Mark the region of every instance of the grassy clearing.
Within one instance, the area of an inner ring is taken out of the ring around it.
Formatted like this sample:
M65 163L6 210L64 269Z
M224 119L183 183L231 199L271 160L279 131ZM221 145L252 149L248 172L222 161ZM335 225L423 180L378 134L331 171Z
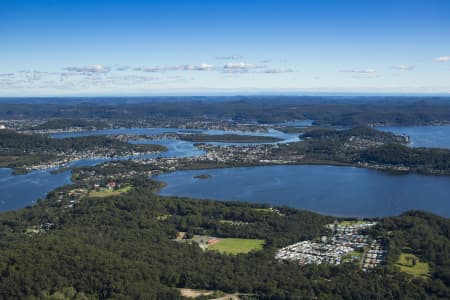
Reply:
M168 218L172 216L169 214L165 214L167 215L161 215L156 217L156 219L160 221L164 221L168 219Z
M236 226L246 225L250 223L241 221L225 220L219 220L220 225L221 224L224 224Z
M127 192L131 190L132 188L132 186L128 186L115 190L103 188L99 190L96 190L90 191L88 196L91 197L97 197L97 198L113 196L119 195Z
M228 224L232 225L234 222L235 221L229 220L219 220L219 223L224 224Z
M359 225L365 223L365 221L361 220L345 220L338 223L340 224L338 225L343 226L350 226Z
M401 271L407 273L416 277L420 277L425 278L429 277L429 264L426 262L420 262L419 258L416 256L412 254L406 253L402 253L397 261L395 265L399 267Z
M255 211L266 213L270 213L277 214L280 216L284 216L284 214L280 213L280 211L276 209L270 208L255 208Z
M345 256L343 260L345 262L354 262L359 263L361 262L362 254L364 254L358 251L352 251L352 252Z
M218 290L214 291L210 290L201 290L185 288L180 288L179 290L182 296L187 298L191 298L193 299L201 297L203 299L239 299L236 294L228 294Z
M265 244L265 240L253 239L229 238L223 238L216 243L208 247L208 250L218 251L222 253L232 254L247 253L254 250L261 250Z
M179 289L179 290L182 296L188 298L197 298L203 296L203 297L210 296L215 292L213 291L203 290L199 290L184 288Z
M348 255L353 258L359 257L357 258L360 259L363 253L362 253L358 251L353 251Z
M25 233L26 234L35 234L39 233L39 231L37 227L35 226L36 227L32 227L26 228Z

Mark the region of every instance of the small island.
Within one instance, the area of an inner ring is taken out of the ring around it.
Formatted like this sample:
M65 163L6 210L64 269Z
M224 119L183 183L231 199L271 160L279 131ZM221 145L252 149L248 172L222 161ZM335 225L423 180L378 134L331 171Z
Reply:
M208 174L201 174L193 176L193 178L198 179L207 179L212 178L212 175Z
M236 143L271 143L278 142L282 140L278 138L269 136L255 136L249 135L227 134L218 135L198 134L189 134L185 135L178 135L181 140L193 142L213 142Z

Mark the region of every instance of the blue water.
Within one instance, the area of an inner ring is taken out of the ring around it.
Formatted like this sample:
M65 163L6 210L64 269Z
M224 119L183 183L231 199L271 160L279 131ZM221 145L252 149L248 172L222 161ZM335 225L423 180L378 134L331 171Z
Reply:
M406 135L410 137L410 146L415 147L422 147L445 148L450 149L450 125L441 125L439 126L419 126L397 127L380 127L376 128L383 131L392 132L396 134L401 134Z
M300 127L307 127L312 126L314 121L312 120L299 120L297 121L288 121L280 123L277 124L285 126Z
M117 129L111 129L91 131L69 132L56 133L49 135L54 138L60 138L77 137L97 135L116 135L121 134L144 135L157 135L165 133L190 134L194 133L211 135L232 134L243 135L262 136L273 137L281 139L278 143L286 143L295 142L300 140L298 134L284 133L278 130L270 129L266 132L253 132L235 131L213 130L191 129L165 128L119 128ZM275 144L273 143L234 143L210 142L207 144L228 145L238 145L242 146L250 144ZM163 139L155 143L161 144L167 141L171 142L173 140Z
M90 131L68 132L55 133L50 135L51 137L56 138L81 137L85 136L112 135L124 134L137 135L155 135L165 133L177 133L182 130L175 128L118 128L114 129L94 130Z
M43 198L47 193L60 186L71 183L71 173L68 171L56 174L52 174L50 170L36 171L23 175L13 176L11 169L0 168L0 197L0 211L6 211L18 209L31 204L39 198ZM131 134L138 135L153 135L165 133L187 133L222 134L226 133L241 134L249 134L261 136L274 136L282 139L284 143L299 140L297 135L287 134L271 129L268 133L248 133L239 131L205 130L188 130L173 128L132 128L130 129L122 128L120 129L112 129L93 131L69 132L52 134L52 138L61 138L76 137L96 135ZM117 160L121 159L140 158L173 157L193 157L202 155L205 152L195 147L194 143L180 140L170 139L156 140L132 141L130 143L145 144L157 144L165 146L169 149L166 152L133 156L128 157L114 158ZM104 158L100 159L88 159L73 161L68 165L72 167L91 166L110 160L109 158ZM213 143L212 144L230 145L234 143ZM239 142L237 145L246 145Z
M140 144L153 144L162 145L169 149L165 152L154 154L151 156L156 157L175 157L179 158L188 157L195 157L204 154L204 151L199 149L195 147L193 143L185 141L180 140L168 139L161 140L137 141L131 141L131 143Z
M380 216L396 214L408 209L425 209L449 217L450 190L449 177L432 177L415 175L391 176L384 173L361 169L320 166L301 166L294 173L290 166L280 166L269 169L250 168L217 170L213 178L202 181L193 179L190 173L179 172L160 176L168 176L169 185L161 192L197 197L220 199L231 199L247 201L268 202L278 205L285 205L338 215L365 216ZM13 210L29 205L57 187L70 183L70 171L52 175L49 171L36 171L25 175L13 176L10 169L0 169L0 211ZM287 134L274 130L264 133L233 132L217 130L186 130L174 128L134 128L132 129L116 129L52 134L57 138L112 134L146 134L151 135L169 132L176 133L192 133L219 134L228 133L270 136L281 138L283 143L298 141L297 134ZM418 127L386 127L382 129L410 135L414 146L425 146L450 148L450 126L422 126ZM165 157L193 157L201 155L203 151L195 147L193 143L179 140L165 139L161 140L138 141L133 143L161 144L168 148L168 152L138 156L142 158ZM92 159L71 162L70 166L91 166L111 159ZM210 174L211 170L193 172ZM225 174L232 174L229 179ZM224 145L231 143L214 143ZM118 158L127 159L131 157Z
M45 198L46 194L56 188L71 183L70 176L70 171L67 171L56 174L52 174L48 171L36 171L23 175L19 175L15 176L11 175L12 170L10 169L0 168L0 211L7 211L19 209L31 204L39 198Z
M11 169L4 168L0 168L0 204L0 211L7 211L19 209L31 204L39 198L44 198L47 193L58 187L71 183L71 172L69 171L53 174L48 170L34 171L27 174L14 176ZM162 153L141 155L129 157L115 158L116 159L143 158L168 157L181 157L198 156L204 153L191 143L178 140L162 140L160 141L140 141L135 143L161 144L167 147L168 151ZM68 165L72 167L93 166L112 159L106 158L101 159L88 159L73 161ZM73 133L60 133L54 135L59 138L72 137L77 136L100 135L100 132L77 132ZM111 131L101 131L101 135L106 134L119 134L116 132L127 133L142 134L148 130L144 129L140 130L135 129L127 130L123 129Z
M180 171L160 175L156 178L169 184L160 191L160 195L171 195L220 200L235 200L259 203L269 203L275 206L286 206L339 216L374 217L397 215L407 210L416 209L426 210L443 216L450 217L450 178L426 176L412 174L398 176L361 168L325 166L303 166L277 166L184 171ZM194 175L209 174L213 177L209 179L195 179Z

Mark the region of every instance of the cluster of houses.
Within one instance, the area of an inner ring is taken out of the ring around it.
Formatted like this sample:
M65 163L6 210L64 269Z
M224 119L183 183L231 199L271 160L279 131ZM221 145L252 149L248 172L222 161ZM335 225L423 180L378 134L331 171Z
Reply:
M154 134L144 134L140 135L130 134L121 134L109 136L120 141L124 142L128 142L147 141L154 140L175 139L179 139L179 138L178 134L170 132L166 132L168 133Z
M99 183L95 183L92 185L92 189L94 190L98 190L102 188L107 188L105 189L112 190L116 188L116 187L119 188L121 187L121 184L114 181L109 181L109 182L104 185L103 185Z
M337 265L341 264L343 257L355 250L354 249L345 245L308 241L304 241L288 246L277 251L275 258L281 260L288 260L297 262L299 265L328 263Z
M29 128L33 126L36 126L43 123L43 121L39 120L30 120L26 119L22 120L18 119L12 119L14 120L6 119L8 120L2 119L4 120L0 120L0 124L1 124L5 127L0 129L22 130Z
M366 247L368 244L368 239L367 235L361 234L361 231L376 225L376 222L358 222L354 223L349 223L344 225L340 224L334 224L327 227L333 230L332 242L349 246L356 249Z
M199 157L199 159L208 161L225 162L238 162L251 163L258 162L267 158L270 154L274 146L269 144L262 144L231 146L222 146L210 144L202 144L196 146L207 153Z
M26 171L41 170L64 167L68 167L72 161L76 161L90 159L99 159L124 158L136 161L143 165L150 164L154 167L157 175L162 171L175 171L180 166L200 162L204 162L256 164L289 164L304 157L272 157L273 149L279 147L275 144L260 144L256 143L251 145L228 146L209 144L196 144L197 147L205 152L203 155L192 157L178 157L154 159L149 159L145 156L156 153L154 151L142 152L120 149L121 150L102 147L98 147L94 149L87 149L83 151L68 151L57 153L55 158L45 162L22 166ZM210 130L219 129L224 131L243 130L254 132L267 132L267 127L251 124L239 124L232 122L205 123L203 122L190 122L191 128L201 128L202 126ZM168 132L154 135L131 135L127 134L119 135L114 135L111 137L124 141L146 139L179 139L178 134ZM153 170L151 175L154 175Z
M51 229L55 227L55 225L54 223L46 222L47 223L43 223L37 226L32 226L34 227L27 228L26 233L29 234L35 234L44 233Z
M92 182L96 181L112 179L122 179L134 177L137 175L145 175L153 177L162 173L175 171L178 169L187 167L192 164L209 162L218 163L265 163L270 164L279 163L288 163L291 161L283 161L279 160L275 161L265 159L271 152L273 145L230 146L221 146L209 144L200 144L196 146L201 150L205 151L204 155L188 157L165 157L147 158L135 157L130 159L131 161L138 162L142 168L138 171L127 168L126 170L120 169L118 173L105 175L97 173L93 171L78 170L79 175L79 180ZM112 161L107 163L108 167L117 163L117 162Z
M293 244L283 248L277 251L275 258L279 260L287 260L295 262L301 265L327 263L337 265L347 261L352 261L360 259L360 254L356 255L354 251L363 251L368 247L370 248L364 254L362 260L368 259L366 268L373 268L382 263L387 252L381 246L376 240L369 247L368 240L368 236L360 232L377 224L374 222L349 222L342 224L330 224L325 227L333 231L331 236L324 236L318 241L304 241Z
M87 149L81 152L77 151L54 153L52 154L57 154L55 158L44 162L27 165L23 166L24 169L28 171L40 170L44 170L63 167L68 167L72 161L89 160L103 160L115 158L129 158L148 155L157 153L157 151L145 151L139 152L131 150L116 149L112 148L100 147L96 147L92 149Z
M260 132L267 132L267 126L263 124L251 123L246 123L236 122L232 120L217 120L219 119L211 120L195 120L189 119L165 120L165 122L161 120L155 120L156 122L146 125L152 127L171 128L188 129L217 130L225 131L237 131Z
M202 250L206 250L208 247L213 245L219 242L220 240L221 239L213 236L203 235L195 235L191 238L193 239L186 240L186 234L184 234L182 238L179 238L179 236L177 233L177 239L176 237L175 241L182 242L189 242L187 243L195 242Z
M59 192L58 199L57 197L57 202L61 203L62 202L65 209L71 208L78 203L81 198L88 193L88 190L84 188L76 188L78 189L74 189L67 192L63 191Z
M67 191L63 191L59 192L58 197L56 201L63 204L62 208L68 209L73 208L73 206L80 202L81 199L88 194L90 189L94 190L105 189L112 190L116 188L120 188L121 184L114 181L110 181L105 184L96 183L91 186L93 187L85 188L78 188Z
M54 228L55 224L53 223L47 222L39 225L39 229L42 231L47 231L53 228Z
M409 143L409 137L404 135L397 135L387 136L380 135L378 136L372 136L368 137L360 136L353 136L349 137L347 141L344 144L344 148L351 149L357 149L362 150L366 149L370 147L375 147L394 142L396 143L405 144Z
M99 182L106 182L116 180L124 180L132 178L139 176L151 175L150 171L139 171L128 169L120 168L118 171L110 174L102 174L93 169L89 170L90 169L77 169L77 182L82 182L86 184L90 184L94 183L95 184ZM113 166L121 167L121 162L114 161L110 161L103 165L98 167L103 168L109 168Z
M377 241L373 241L373 243L371 244L369 249L365 252L363 257L362 260L362 270L366 271L375 268L380 265L385 263L386 259L387 251L383 245L384 244Z

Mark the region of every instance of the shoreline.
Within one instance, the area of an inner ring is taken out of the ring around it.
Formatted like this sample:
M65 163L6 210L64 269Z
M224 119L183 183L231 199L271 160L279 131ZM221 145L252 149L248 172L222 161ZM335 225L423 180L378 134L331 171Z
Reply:
M188 171L220 169L245 168L279 166L320 166L341 167L365 169L371 171L380 172L383 174L394 176L415 175L430 177L430 176L439 177L445 177L450 176L450 174L433 174L408 171L409 172L396 171L392 171L363 166L356 164L328 161L304 161L306 162L284 163L261 163L239 164L238 165L228 164L222 165L218 164L189 166L180 168L176 170L164 172L158 175L167 174L179 171ZM52 168L41 170L35 170L21 174L16 173L14 168L2 167L0 169L10 170L10 174L6 176L20 176L29 174L33 172L48 172L51 176L70 171L69 179L72 183L76 183L76 179L73 178L73 170L81 167L64 167L51 170ZM97 166L112 161L111 160L94 165ZM47 193L53 192L52 190ZM32 201L38 200L36 199Z

